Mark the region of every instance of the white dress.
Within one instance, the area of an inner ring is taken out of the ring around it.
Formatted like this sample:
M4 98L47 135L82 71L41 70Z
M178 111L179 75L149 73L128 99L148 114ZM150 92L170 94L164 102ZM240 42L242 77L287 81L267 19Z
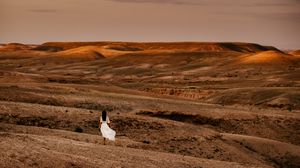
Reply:
M115 139L116 132L108 126L108 123L110 123L109 119L107 116L106 121L102 121L102 117L100 117L101 127L100 129L103 137L108 139L112 141L116 140Z

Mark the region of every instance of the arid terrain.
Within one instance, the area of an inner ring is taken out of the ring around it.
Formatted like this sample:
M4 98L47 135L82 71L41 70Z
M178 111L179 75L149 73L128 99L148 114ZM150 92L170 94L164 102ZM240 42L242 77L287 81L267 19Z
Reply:
M274 47L248 43L205 43L189 42L167 43L93 42L49 42L39 45L27 45L15 43L0 45L0 167L138 167L178 167L205 168L274 167L293 168L300 167L300 51L284 52ZM117 131L116 141L104 145L98 126L98 121L102 110L107 110L111 121L110 127Z

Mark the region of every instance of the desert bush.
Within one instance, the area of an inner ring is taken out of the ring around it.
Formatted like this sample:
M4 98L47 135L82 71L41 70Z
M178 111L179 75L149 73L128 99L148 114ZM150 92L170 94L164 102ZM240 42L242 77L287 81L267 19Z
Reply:
M81 127L77 126L74 131L80 133L84 132L83 131L83 129Z

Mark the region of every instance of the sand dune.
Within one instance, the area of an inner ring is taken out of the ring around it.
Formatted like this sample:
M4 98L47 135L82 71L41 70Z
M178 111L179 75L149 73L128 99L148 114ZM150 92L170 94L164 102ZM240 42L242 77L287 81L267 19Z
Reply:
M63 51L61 51L54 54L62 57L66 57L73 58L71 57L78 58L84 58L92 60L100 59L105 58L102 54L100 48L96 46L82 46L84 47L80 47Z

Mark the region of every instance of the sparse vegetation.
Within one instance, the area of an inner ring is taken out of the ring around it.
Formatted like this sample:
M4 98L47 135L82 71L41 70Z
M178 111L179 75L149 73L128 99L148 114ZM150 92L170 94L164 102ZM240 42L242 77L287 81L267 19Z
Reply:
M83 131L83 130L80 126L76 126L75 130L73 131L80 133L84 132Z

